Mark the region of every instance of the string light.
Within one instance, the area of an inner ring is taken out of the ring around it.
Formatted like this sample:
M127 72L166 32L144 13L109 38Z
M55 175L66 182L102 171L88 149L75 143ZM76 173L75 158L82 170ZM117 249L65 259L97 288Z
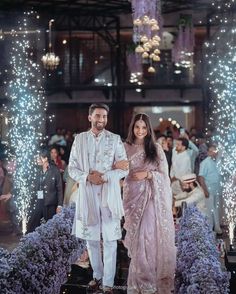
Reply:
M39 41L39 35L30 38L27 29L28 25L27 21L32 17L36 17L35 12L28 12L24 14L24 19L18 22L19 26L18 33L14 32L12 35L12 44L10 52L10 61L12 72L11 79L8 83L8 90L7 95L11 101L6 108L8 114L10 129L8 134L11 147L13 152L16 165L16 169L13 175L14 190L13 194L18 208L19 218L22 224L24 234L26 231L26 227L30 213L30 207L32 207L32 199L34 198L36 178L37 171L35 158L40 142L44 139L43 134L43 128L45 120L44 115L47 106L43 94L41 86L40 67L34 60L35 58L33 48L36 47L35 43ZM23 35L20 31L24 31Z
M235 74L236 70L236 22L231 18L231 26L226 28L223 21L226 15L222 14L221 25L218 31L211 42L206 43L206 50L207 48L206 59L210 69L208 79L212 95L212 99L211 103L212 107L212 113L209 124L215 128L214 140L218 143L218 147L220 152L219 161L219 166L220 172L223 178L223 196L226 218L230 231L230 242L233 243L233 231L236 220L236 201L235 197L236 193L236 114L236 105L235 101L236 93L236 78ZM228 1L227 4L223 3L221 7L223 11L232 6L234 1ZM216 10L220 10L219 5Z

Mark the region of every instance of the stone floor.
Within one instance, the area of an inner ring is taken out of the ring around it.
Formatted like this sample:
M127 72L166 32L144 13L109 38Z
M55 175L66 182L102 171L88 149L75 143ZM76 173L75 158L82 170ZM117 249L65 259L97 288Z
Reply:
M11 252L18 244L20 239L20 237L13 234L12 229L11 223L8 221L2 221L1 219L0 224L0 247L6 249Z
M61 294L75 294L92 293L87 288L87 284L92 278L92 272L91 268L88 269L84 269L76 265L72 265L72 269L70 274L68 276L68 280L61 288ZM127 277L128 273L129 259L127 256L127 252L122 243L123 242L118 242L117 261L117 269L114 288L113 293L118 294L127 293ZM97 294L102 293L102 291L92 292Z

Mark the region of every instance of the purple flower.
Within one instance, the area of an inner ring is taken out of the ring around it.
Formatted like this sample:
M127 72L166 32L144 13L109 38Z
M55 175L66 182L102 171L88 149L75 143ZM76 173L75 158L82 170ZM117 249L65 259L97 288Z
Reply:
M1 293L15 293L19 294L24 293L34 293L49 294L59 293L60 288L67 278L67 274L70 270L71 263L82 254L85 248L84 242L71 235L71 231L75 210L74 208L64 208L61 213L56 215L46 223L37 228L35 232L28 234L22 238L17 248L11 254L0 248L0 285Z
M207 220L194 205L187 208L184 215L181 220L180 225L180 229L177 236L178 249L177 252L177 265L175 283L175 293L180 294L189 294L212 293L225 294L229 293L229 284L230 274L227 272L223 272L219 260L219 254L216 248L214 236L208 224Z

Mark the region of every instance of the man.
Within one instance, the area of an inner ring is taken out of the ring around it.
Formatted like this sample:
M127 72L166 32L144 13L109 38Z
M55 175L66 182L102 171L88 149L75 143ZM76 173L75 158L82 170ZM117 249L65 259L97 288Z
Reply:
M46 149L42 149L39 154L37 161L38 165L42 168L37 179L36 185L37 193L37 198L36 202L35 209L31 218L28 225L28 231L26 232L31 232L35 230L35 228L39 226L42 218L46 221L52 218L55 214L60 212L63 204L63 198L62 181L60 171L57 166L50 161L50 152Z
M168 148L172 151L173 147L173 136L169 134L169 136L167 133L166 139Z
M212 144L208 146L208 157L200 163L199 178L199 182L203 189L205 195L209 221L211 226L218 235L222 233L221 227L220 229L219 211L221 191L221 178L218 170L217 163L217 158L218 154L217 147Z
M189 135L187 131L185 129L184 131L181 135L180 133L180 138L184 138L188 140L188 146L187 151L189 155L191 162L191 172L194 172L195 168L195 162L197 157L199 153L199 150L197 146L189 139Z
M161 135L157 140L157 142L161 145L164 152L167 160L169 173L170 173L171 164L172 160L172 149L168 146L167 139L165 135Z
M172 184L171 184L173 195L176 195L182 191L180 184L180 181L181 177L192 172L191 165L191 161L189 155L187 151L189 144L188 140L185 138L177 138L176 143L175 152L173 152L172 159L172 164L170 172L170 176Z
M63 132L63 130L59 128L56 129L56 134L53 135L49 141L50 142L47 144L52 145L66 146L66 143L65 138Z
M198 183L196 179L196 174L188 174L186 175L181 177L181 187L183 191L183 192L179 193L178 195L174 196L175 200L175 207L181 207L182 203L182 202L186 202L188 204L192 203L196 203L197 208L204 214L207 215L207 211L205 197L203 190Z
M106 130L107 118L109 111L109 107L104 104L92 104L89 109L89 114L88 118L91 123L91 129L76 136L71 151L68 170L72 179L79 183L78 196L76 204L76 214L73 226L73 233L78 237L87 240L87 247L91 264L93 271L93 280L89 282L88 287L92 290L96 290L103 282L103 293L112 293L112 288L114 284L114 280L116 267L116 260L117 240L121 238L120 220L123 215L123 209L119 183L120 179L126 176L128 172L118 169L112 169L114 162L128 159L120 137ZM102 261L100 244L101 234L103 241L103 263Z
M199 153L196 159L195 170L196 173L199 174L200 164L208 155L207 156L208 148L206 143L206 139L203 134L198 134L197 139L198 143Z

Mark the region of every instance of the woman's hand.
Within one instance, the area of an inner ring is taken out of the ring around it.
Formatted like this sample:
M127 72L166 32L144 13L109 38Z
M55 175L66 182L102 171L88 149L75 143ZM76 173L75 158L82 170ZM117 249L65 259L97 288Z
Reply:
M6 201L5 202L9 200L12 196L9 192L8 194L5 194L0 196L0 200Z
M138 172L132 173L131 177L133 180L138 181L146 179L148 176L148 172L146 171L142 171Z
M115 169L128 170L129 168L129 161L127 160L120 160L122 161L118 161L113 165L113 169Z

